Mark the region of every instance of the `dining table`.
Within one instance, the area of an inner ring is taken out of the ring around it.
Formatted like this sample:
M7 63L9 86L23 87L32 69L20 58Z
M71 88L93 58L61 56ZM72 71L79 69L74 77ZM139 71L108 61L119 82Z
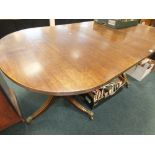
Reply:
M93 119L94 112L75 99L74 96L84 94L92 91L108 83L113 79L124 73L129 69L151 55L155 50L155 28L140 24L128 28L120 29L113 29L97 23L94 21L86 22L62 25L41 27L25 29L11 33L0 39L0 69L3 74L13 82L29 91L35 92L48 95L47 99L36 111L26 118L26 122L30 123L35 118L45 111L48 107L52 105L57 97L63 97L70 103Z

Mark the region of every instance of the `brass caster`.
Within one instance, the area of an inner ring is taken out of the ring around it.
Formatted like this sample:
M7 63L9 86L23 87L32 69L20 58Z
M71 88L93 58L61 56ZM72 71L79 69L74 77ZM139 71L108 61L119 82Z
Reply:
M30 116L26 119L26 123L30 124L32 121L32 117Z
M93 118L94 114L91 110L90 114L90 118L89 116L90 120L92 120L94 119L94 116Z
M89 120L94 120L94 117L92 116L88 117L91 119Z

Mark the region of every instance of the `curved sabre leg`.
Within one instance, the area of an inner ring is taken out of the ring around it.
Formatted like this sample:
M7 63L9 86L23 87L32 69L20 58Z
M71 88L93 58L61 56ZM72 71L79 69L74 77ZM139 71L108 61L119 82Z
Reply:
M43 103L41 107L38 107L40 108L36 110L38 111L36 111L30 115L30 116L26 118L26 122L29 123L31 123L33 119L35 119L37 117L46 110L47 110L47 109L54 101L55 97L53 96L49 96L45 102Z
M73 98L69 96L65 96L65 98L66 98L68 102L72 104L80 110L88 115L91 120L93 120L94 113L80 104L80 103Z

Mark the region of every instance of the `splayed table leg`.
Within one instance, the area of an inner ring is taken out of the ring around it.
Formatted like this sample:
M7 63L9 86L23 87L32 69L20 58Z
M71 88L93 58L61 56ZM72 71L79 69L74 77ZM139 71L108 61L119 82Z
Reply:
M92 121L93 119L94 113L88 109L83 106L77 101L72 97L70 96L66 96L65 99L67 99L68 102L72 104L81 111L87 114Z
M50 105L54 103L55 97L53 96L49 96L45 102L43 103L41 107L38 108L40 109L36 109L38 110L33 113L31 113L33 114L29 116L26 120L27 123L31 123L33 119L35 119L37 117L46 110L47 110L47 107L48 109Z

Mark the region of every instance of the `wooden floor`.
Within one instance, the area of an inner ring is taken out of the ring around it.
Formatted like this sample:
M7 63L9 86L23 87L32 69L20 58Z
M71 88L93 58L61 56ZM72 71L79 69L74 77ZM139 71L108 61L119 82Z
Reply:
M0 88L0 131L1 131L21 121L21 119L12 107L11 105L4 94Z

